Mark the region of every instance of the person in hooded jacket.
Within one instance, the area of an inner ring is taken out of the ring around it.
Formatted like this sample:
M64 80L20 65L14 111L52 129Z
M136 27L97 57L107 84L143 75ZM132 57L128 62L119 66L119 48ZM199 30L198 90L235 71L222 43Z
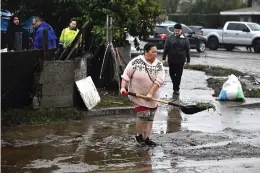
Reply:
M37 28L35 35L33 44L32 48L35 49L43 49L43 31L46 30L48 31L48 48L51 49L55 49L57 46L56 41L57 43L57 38L53 29L50 25L43 21L42 20L40 17L35 17L33 20L33 25L36 29Z
M169 72L173 85L173 90L175 95L179 95L181 80L185 63L185 61L188 65L190 62L190 47L189 40L184 34L182 31L182 24L178 23L174 25L174 33L168 36L165 43L164 48L162 59L163 64L167 63L166 62L166 56L168 56Z
M8 51L21 51L29 48L29 33L27 32L21 27L18 16L17 15L13 15L12 17L11 15L9 22L6 34L7 34L7 47Z

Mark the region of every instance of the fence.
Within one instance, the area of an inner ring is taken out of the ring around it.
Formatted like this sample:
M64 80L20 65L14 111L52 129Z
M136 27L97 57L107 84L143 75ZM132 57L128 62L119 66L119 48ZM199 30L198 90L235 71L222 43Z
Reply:
M182 23L188 25L200 25L209 28L218 28L223 27L226 21L240 21L240 16L223 16L219 14L169 14L168 19L173 21Z

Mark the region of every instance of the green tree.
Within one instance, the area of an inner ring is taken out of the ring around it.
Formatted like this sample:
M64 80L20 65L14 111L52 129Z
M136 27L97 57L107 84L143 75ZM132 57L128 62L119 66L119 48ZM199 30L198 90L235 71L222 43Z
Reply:
M164 8L167 12L168 13L175 13L177 10L179 6L180 0L157 0L158 2L159 4L160 2L161 7Z
M58 28L59 31L68 24L69 18L76 18L83 22L89 20L93 22L94 26L93 31L99 35L103 40L105 37L106 15L109 15L113 17L113 35L117 43L122 44L124 32L124 28L128 28L131 35L140 37L147 35L149 30L153 29L154 25L158 22L160 22L159 15L165 12L161 7L157 0L43 0L33 0L35 1L27 0L2 0L2 9L8 10L12 12L19 12L20 15L26 16L37 15L42 17L55 28Z
M134 36L138 36L140 38L144 36L148 35L148 31L153 29L155 24L160 21L159 16L160 14L164 13L164 11L156 0L109 0L105 1L95 0L90 0L86 6L86 11L85 15L94 23L94 31L102 36L103 40L105 37L105 28L104 28L106 21L106 15L112 16L113 20L113 33L114 39L119 45L123 44L124 38L124 28L128 28L130 35Z

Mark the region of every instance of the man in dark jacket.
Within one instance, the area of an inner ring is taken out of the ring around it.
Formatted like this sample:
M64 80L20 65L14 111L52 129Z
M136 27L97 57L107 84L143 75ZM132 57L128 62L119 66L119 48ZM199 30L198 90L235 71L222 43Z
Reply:
M175 24L174 28L175 32L175 33L167 37L164 48L163 56L162 60L163 60L164 65L166 61L166 56L168 56L169 71L170 75L173 85L174 94L179 95L180 86L181 80L182 75L185 62L189 63L190 61L190 47L188 38L182 33L182 25L180 24Z
M19 19L17 15L13 15L12 17L11 15L9 22L7 30L7 45L8 51L21 51L29 48L29 33L22 28L20 24Z
M43 49L43 31L46 30L47 30L48 34L48 48L51 49L56 48L57 46L56 44L57 38L53 29L50 25L43 21L42 20L41 18L37 17L36 16L33 20L33 25L36 29L37 28L34 39L34 42L32 47L35 49Z

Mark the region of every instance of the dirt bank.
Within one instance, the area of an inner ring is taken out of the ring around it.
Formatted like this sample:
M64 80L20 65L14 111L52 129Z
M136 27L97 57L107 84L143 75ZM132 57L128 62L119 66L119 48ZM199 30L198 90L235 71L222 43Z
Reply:
M113 92L109 92L103 89L98 89L99 94L101 98L101 102L94 108L104 108L119 107L132 106L132 103L127 96L123 95Z
M25 124L44 123L59 121L74 120L78 120L82 118L83 116L81 112L78 109L74 108L66 108L46 109L41 109L26 108L22 109L13 109L6 112L1 112L1 118L2 126L8 126Z

